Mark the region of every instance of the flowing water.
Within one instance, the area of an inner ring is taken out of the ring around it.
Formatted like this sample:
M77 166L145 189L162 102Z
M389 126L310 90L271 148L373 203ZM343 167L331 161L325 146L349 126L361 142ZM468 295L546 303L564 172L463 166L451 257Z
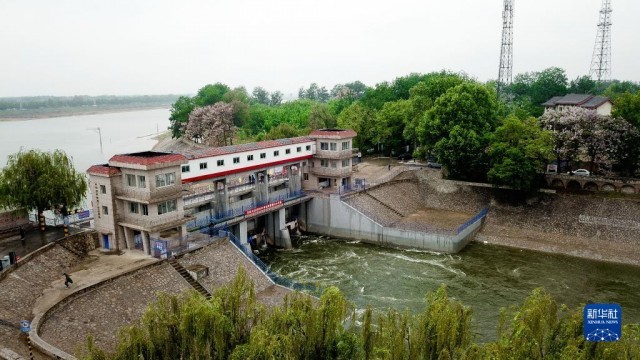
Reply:
M400 310L407 308L414 313L423 310L425 294L430 291L434 291L442 284L446 284L451 297L473 308L474 328L482 342L494 339L501 307L523 304L524 299L537 287L544 287L558 302L574 307L587 302L619 303L623 309L623 323L640 323L640 268L563 256L477 243L473 243L458 254L450 255L417 250L398 249L375 246L355 241L345 241L326 238L308 237L298 249L274 252L263 257L275 272L298 281L337 286L357 308L363 308L368 304L377 309L394 308Z

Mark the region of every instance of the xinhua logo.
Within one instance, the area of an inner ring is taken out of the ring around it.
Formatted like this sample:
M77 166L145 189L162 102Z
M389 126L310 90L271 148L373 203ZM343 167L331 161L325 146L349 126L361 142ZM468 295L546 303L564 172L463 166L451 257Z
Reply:
M584 309L584 336L587 341L598 342L609 342L618 341L622 335L622 308L616 304L587 304Z

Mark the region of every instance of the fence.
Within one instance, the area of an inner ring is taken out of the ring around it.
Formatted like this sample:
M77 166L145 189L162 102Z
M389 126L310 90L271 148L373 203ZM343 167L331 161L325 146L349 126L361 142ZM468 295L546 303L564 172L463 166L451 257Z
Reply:
M461 233L463 231L468 227L475 223L477 221L481 219L486 216L489 210L489 207L485 207L478 213L472 218L463 224L458 227L456 231L456 235Z
M69 223L70 224L93 219L93 210L82 210L68 215ZM45 220L45 224L48 226L60 226L64 225L64 219L62 215L49 212L44 212ZM38 214L36 213L29 213L29 221L35 223L39 223Z
M276 284L298 291L306 291L313 294L319 294L320 289L314 285L308 284L302 284L281 276L275 273L258 257L249 249L242 245L239 239L232 234L225 225L221 231L226 233L232 244L247 256L260 270Z

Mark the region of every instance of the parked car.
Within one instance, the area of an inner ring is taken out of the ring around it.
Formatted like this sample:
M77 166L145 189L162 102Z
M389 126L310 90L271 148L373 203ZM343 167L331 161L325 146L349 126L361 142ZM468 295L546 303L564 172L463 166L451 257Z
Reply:
M398 156L398 160L408 160L412 159L412 155L409 153L404 153Z
M588 170L584 169L578 169L574 171L571 171L567 174L573 175L582 176L590 176L590 172Z
M441 164L438 163L434 160L436 159L429 159L427 162L427 167L432 168L439 169L441 168Z

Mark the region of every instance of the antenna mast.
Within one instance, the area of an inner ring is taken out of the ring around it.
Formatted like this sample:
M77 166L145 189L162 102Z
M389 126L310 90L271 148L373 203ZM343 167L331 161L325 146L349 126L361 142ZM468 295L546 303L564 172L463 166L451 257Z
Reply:
M514 0L504 0L503 17L503 26L501 50L498 83L498 94L501 95L505 86L511 84L512 80L513 56L513 18Z
M611 4L611 0L602 0L602 7L600 11L598 27L591 65L590 72L590 76L594 77L599 82L605 81L609 80L611 73L611 17L612 11Z

